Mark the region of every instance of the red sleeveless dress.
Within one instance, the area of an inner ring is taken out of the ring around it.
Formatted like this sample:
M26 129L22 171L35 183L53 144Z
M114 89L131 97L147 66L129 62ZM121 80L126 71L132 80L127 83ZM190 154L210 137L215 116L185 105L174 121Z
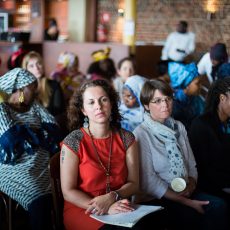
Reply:
M79 168L75 168L78 170L78 188L93 197L107 193L106 192L106 179L105 172L99 163L89 135L82 129L74 131L67 136L62 143L72 150L79 158ZM119 132L114 130L113 135L110 176L110 186L111 190L119 189L122 185L126 183L128 172L126 164L126 151L130 145L134 142L135 139L132 133L122 129ZM87 214L85 214L85 209L80 208L66 201L64 203L64 225L67 230L95 230L100 228L104 224L92 218ZM94 143L103 164L107 166L110 149L110 137L102 139L94 139Z

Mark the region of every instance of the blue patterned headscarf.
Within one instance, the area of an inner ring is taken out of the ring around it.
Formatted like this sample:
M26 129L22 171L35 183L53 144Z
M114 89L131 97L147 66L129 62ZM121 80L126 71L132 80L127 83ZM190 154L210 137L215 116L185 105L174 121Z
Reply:
M129 108L122 102L120 106L119 105L119 109L123 118L123 121L122 119L121 124L122 128L132 131L143 121L144 117L144 109L140 101L140 95L142 88L144 84L147 79L138 75L135 75L128 78L123 87L127 89L135 96L138 103L138 107L130 108Z
M145 82L147 79L141 76L137 75L132 75L134 76L129 77L125 83L123 87L123 88L127 88L136 98L136 99L138 103L140 107L141 105L140 98L140 94L143 86Z
M169 62L168 67L168 72L170 79L172 88L175 89L183 89L187 87L195 78L199 76L196 64L194 63L189 64L185 64L174 62Z
M36 81L37 81L36 77L28 71L24 69L20 68L14 68L13 70L9 71L4 75L0 77L0 90L5 93L10 94L11 94L15 91L14 90L20 89Z

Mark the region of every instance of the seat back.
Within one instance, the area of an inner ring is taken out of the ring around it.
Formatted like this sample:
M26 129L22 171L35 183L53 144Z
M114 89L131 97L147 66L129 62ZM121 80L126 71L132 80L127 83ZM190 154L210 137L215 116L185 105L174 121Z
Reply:
M49 169L50 177L52 192L53 201L54 209L54 226L56 230L64 229L63 228L63 207L64 201L62 192L61 188L60 173L60 152L52 156L49 163Z

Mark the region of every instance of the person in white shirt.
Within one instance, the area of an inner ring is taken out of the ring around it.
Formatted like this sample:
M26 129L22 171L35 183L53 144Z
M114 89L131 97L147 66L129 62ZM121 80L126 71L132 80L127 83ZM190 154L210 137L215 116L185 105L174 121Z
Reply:
M217 43L211 47L210 52L205 53L198 63L197 65L198 69L198 73L201 75L206 75L210 84L215 80L217 80L217 73L219 68L223 63L227 63L228 61L228 55L226 45L223 43Z
M162 53L161 60L171 60L176 61L183 62L185 58L189 55L194 52L195 48L195 34L192 32L187 32L188 24L186 21L180 21L177 27L177 31L170 33L166 40L166 42L162 50Z

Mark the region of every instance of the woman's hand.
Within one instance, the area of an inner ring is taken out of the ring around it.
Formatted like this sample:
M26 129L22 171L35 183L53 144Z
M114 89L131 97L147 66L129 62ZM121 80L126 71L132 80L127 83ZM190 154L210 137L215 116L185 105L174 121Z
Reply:
M204 214L204 210L203 207L204 205L208 205L209 203L209 201L205 201L193 200L185 198L186 200L187 201L183 202L184 204L194 209L199 213Z
M109 209L108 214L112 215L113 214L128 212L134 211L135 210L131 205L130 201L127 199L123 199L121 200L120 200L111 205Z
M187 197L190 197L192 195L196 188L196 182L194 178L190 177L188 178L189 180L186 186L186 189L179 193L179 195Z
M108 211L111 205L115 202L114 195L111 193L106 193L108 194L98 196L91 199L89 203L89 207L87 209L85 213L87 214L92 213L99 215L102 215L108 213Z
M204 213L203 206L209 204L209 201L203 201L193 200L183 195L180 194L182 193L177 193L173 191L169 188L168 189L164 195L165 198L173 201L190 207L194 209L198 212L200 213Z

